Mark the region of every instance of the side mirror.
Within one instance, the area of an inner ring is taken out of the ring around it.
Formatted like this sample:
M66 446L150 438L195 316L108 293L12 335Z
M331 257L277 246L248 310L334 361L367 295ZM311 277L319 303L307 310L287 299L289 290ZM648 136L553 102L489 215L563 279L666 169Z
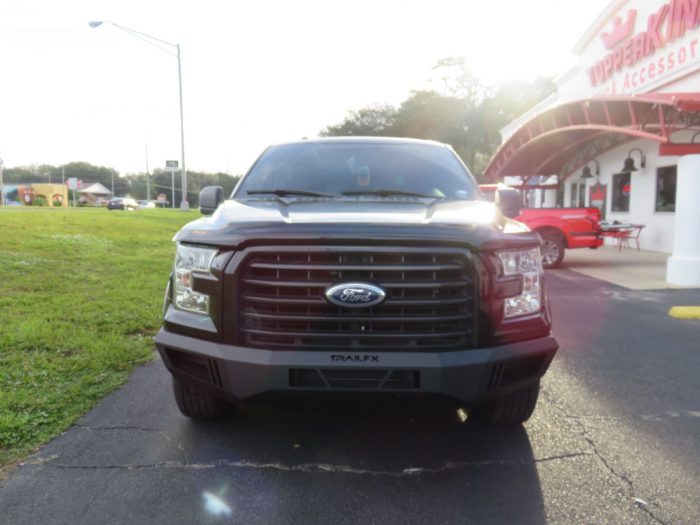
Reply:
M518 190L507 188L509 189L504 188L496 190L496 196L495 201L501 211L506 217L513 218L519 215L521 208L521 196Z
M224 189L220 186L207 186L200 191L199 202L199 209L202 214L209 215L213 213L224 200Z

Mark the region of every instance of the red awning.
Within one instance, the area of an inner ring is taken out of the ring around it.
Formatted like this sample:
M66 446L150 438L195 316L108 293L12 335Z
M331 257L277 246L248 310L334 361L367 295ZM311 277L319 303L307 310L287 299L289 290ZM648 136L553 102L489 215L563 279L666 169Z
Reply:
M671 134L682 129L700 129L700 93L666 93L625 96L596 97L564 103L541 112L522 125L499 149L485 170L485 180L494 181L510 175L530 176L537 175L559 175L562 180L596 156L625 142L641 138L651 140L667 146L667 150L671 155ZM700 154L700 144L686 145L687 153L696 150Z

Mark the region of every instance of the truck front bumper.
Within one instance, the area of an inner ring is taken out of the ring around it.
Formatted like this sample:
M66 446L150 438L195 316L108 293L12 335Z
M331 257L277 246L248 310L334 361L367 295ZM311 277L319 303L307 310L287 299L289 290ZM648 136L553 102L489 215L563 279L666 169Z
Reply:
M269 351L200 340L160 329L155 342L165 365L173 375L190 380L226 399L238 400L275 392L368 392L392 394L441 394L467 404L471 404L504 394L538 380L546 371L559 346L551 336L499 346L438 353L416 352Z

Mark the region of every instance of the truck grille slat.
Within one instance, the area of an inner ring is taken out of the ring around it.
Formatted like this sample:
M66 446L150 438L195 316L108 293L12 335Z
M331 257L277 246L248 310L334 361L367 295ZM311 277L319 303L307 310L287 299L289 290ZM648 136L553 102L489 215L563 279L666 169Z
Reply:
M257 262L250 264L250 268L260 269L285 270L317 271L328 270L328 271L339 270L351 271L358 270L364 271L367 266L359 265L345 265L329 264L325 265L299 264L269 263ZM446 264L444 265L375 265L372 269L373 272L391 271L415 271L432 272L446 270L461 270L462 266L455 264Z
M388 289L427 289L457 287L463 287L469 284L469 281L442 281L433 280L435 281L397 283L388 283L382 286ZM266 280L254 279L244 279L243 283L249 285L284 287L326 288L334 284L333 282L293 281ZM374 270L366 270L370 273Z
M284 298L277 296L246 295L246 300L250 302L285 304L328 305L324 299L315 299L305 298L301 299L297 298ZM402 301L398 300L393 300L391 305L398 306L409 306L418 304L426 306L439 305L464 304L464 297L457 297L452 299L447 298L433 301L427 300L406 300Z
M294 322L300 321L312 323L325 322L367 322L367 316L359 316L336 314L330 314L326 316L313 316L307 315L301 316L274 314L262 313L258 311L245 311L244 316L252 319L273 320L281 322L289 321ZM430 317L411 317L411 321L416 322L443 322L450 321L465 320L465 313L457 315ZM381 317L377 316L372 316L372 323L383 322L400 322L404 320L404 317L398 316Z
M296 350L302 349L391 350L425 351L469 348L474 341L476 279L468 259L461 251L447 248L315 246L278 246L250 248L238 267L238 336L240 344L260 348ZM364 282L376 284L386 291L387 296L384 302L370 308L348 309L331 304L323 296L327 287L344 282Z
M395 338L397 334L391 333L373 333L369 332L355 333L340 333L332 331L318 331L312 334L302 330L296 331L266 330L253 329L247 329L246 332L250 334L289 337L295 337L302 336L307 339L320 337L327 338ZM441 332L430 331L430 336L439 338L458 337L463 336L463 331L447 332ZM417 339L425 336L427 332L421 332L415 333L411 332L407 333L401 333L402 338L411 339Z

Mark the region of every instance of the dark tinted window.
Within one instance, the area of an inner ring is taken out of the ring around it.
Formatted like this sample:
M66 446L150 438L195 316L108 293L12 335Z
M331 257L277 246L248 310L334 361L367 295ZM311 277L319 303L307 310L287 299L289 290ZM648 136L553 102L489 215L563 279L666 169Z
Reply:
M657 168L657 179L656 200L655 211L660 212L675 212L676 192L677 169L676 166Z
M626 212L629 211L629 203L631 191L631 178L630 173L622 173L613 175L613 186L612 207L612 211Z
M236 198L246 198L246 191L274 189L294 189L339 195L343 192L361 191L392 190L411 192L457 200L468 200L476 198L478 191L475 181L451 150L437 145L424 144L348 143L310 143L282 145L269 148L254 165L236 193Z

